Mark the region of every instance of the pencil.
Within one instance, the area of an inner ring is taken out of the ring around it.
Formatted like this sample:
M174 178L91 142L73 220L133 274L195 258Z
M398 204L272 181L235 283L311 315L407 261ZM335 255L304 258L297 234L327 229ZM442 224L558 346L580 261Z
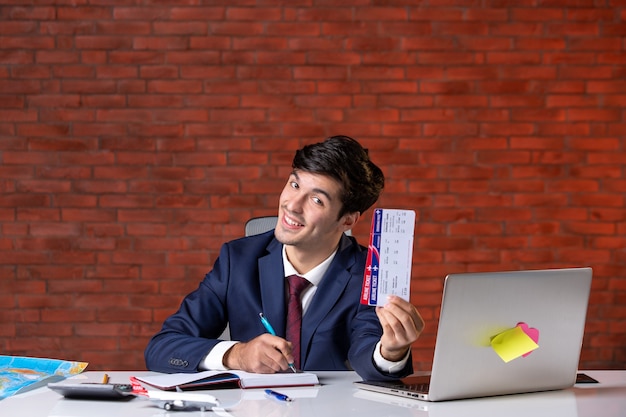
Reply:
M108 384L109 380L109 378L108 374L104 373L106 374L103 375L102 384Z

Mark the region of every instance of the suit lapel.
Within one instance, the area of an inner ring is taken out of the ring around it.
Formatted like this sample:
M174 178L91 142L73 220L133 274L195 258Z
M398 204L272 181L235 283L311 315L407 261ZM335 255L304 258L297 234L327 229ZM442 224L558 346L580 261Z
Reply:
M269 253L258 260L261 298L264 316L268 319L278 336L285 337L285 316L286 318L284 269L282 259L282 245L274 238L267 248Z
M306 362L306 357L305 352L309 352L312 337L318 327L343 293L351 278L351 269L355 262L354 252L349 239L344 236L341 241L340 248L320 283L312 301L307 310L303 318L302 325L301 348L302 355L305 356L301 360L301 365L304 366Z

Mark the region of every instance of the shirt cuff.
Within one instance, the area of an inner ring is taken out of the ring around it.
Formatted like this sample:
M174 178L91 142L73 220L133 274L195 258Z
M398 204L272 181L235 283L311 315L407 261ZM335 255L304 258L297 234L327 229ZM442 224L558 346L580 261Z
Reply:
M379 341L376 346L374 351L373 358L375 364L377 368L381 371L392 374L401 371L405 366L407 362L410 355L410 348L407 352L404 358L397 362L390 361L384 358L380 352L381 346L381 342Z
M213 370L220 371L229 370L229 368L225 367L223 363L223 358L225 354L231 347L240 342L234 341L222 341L217 344L212 348L204 359L199 365L199 370Z

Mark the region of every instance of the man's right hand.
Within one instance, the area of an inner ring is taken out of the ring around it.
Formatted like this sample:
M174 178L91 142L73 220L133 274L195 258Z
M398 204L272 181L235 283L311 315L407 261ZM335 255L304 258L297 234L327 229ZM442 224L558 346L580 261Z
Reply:
M247 372L260 373L274 373L289 369L289 363L293 363L293 357L291 351L292 347L290 342L280 337L267 334L263 334L245 343L241 342L234 345L224 354L223 363L228 369L239 369Z

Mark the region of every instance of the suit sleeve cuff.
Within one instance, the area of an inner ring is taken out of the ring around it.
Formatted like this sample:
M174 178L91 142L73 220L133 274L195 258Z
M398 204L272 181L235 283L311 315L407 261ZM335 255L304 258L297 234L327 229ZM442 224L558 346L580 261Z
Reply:
M374 351L373 358L375 364L377 368L381 371L392 374L399 372L405 367L407 362L410 355L410 348L404 358L397 362L390 361L384 358L380 352L381 345L380 340L376 346Z
M238 343L237 341L222 341L217 344L212 348L204 359L199 366L200 370L213 370L220 371L229 370L229 368L225 367L223 363L223 358L226 352L234 345Z

